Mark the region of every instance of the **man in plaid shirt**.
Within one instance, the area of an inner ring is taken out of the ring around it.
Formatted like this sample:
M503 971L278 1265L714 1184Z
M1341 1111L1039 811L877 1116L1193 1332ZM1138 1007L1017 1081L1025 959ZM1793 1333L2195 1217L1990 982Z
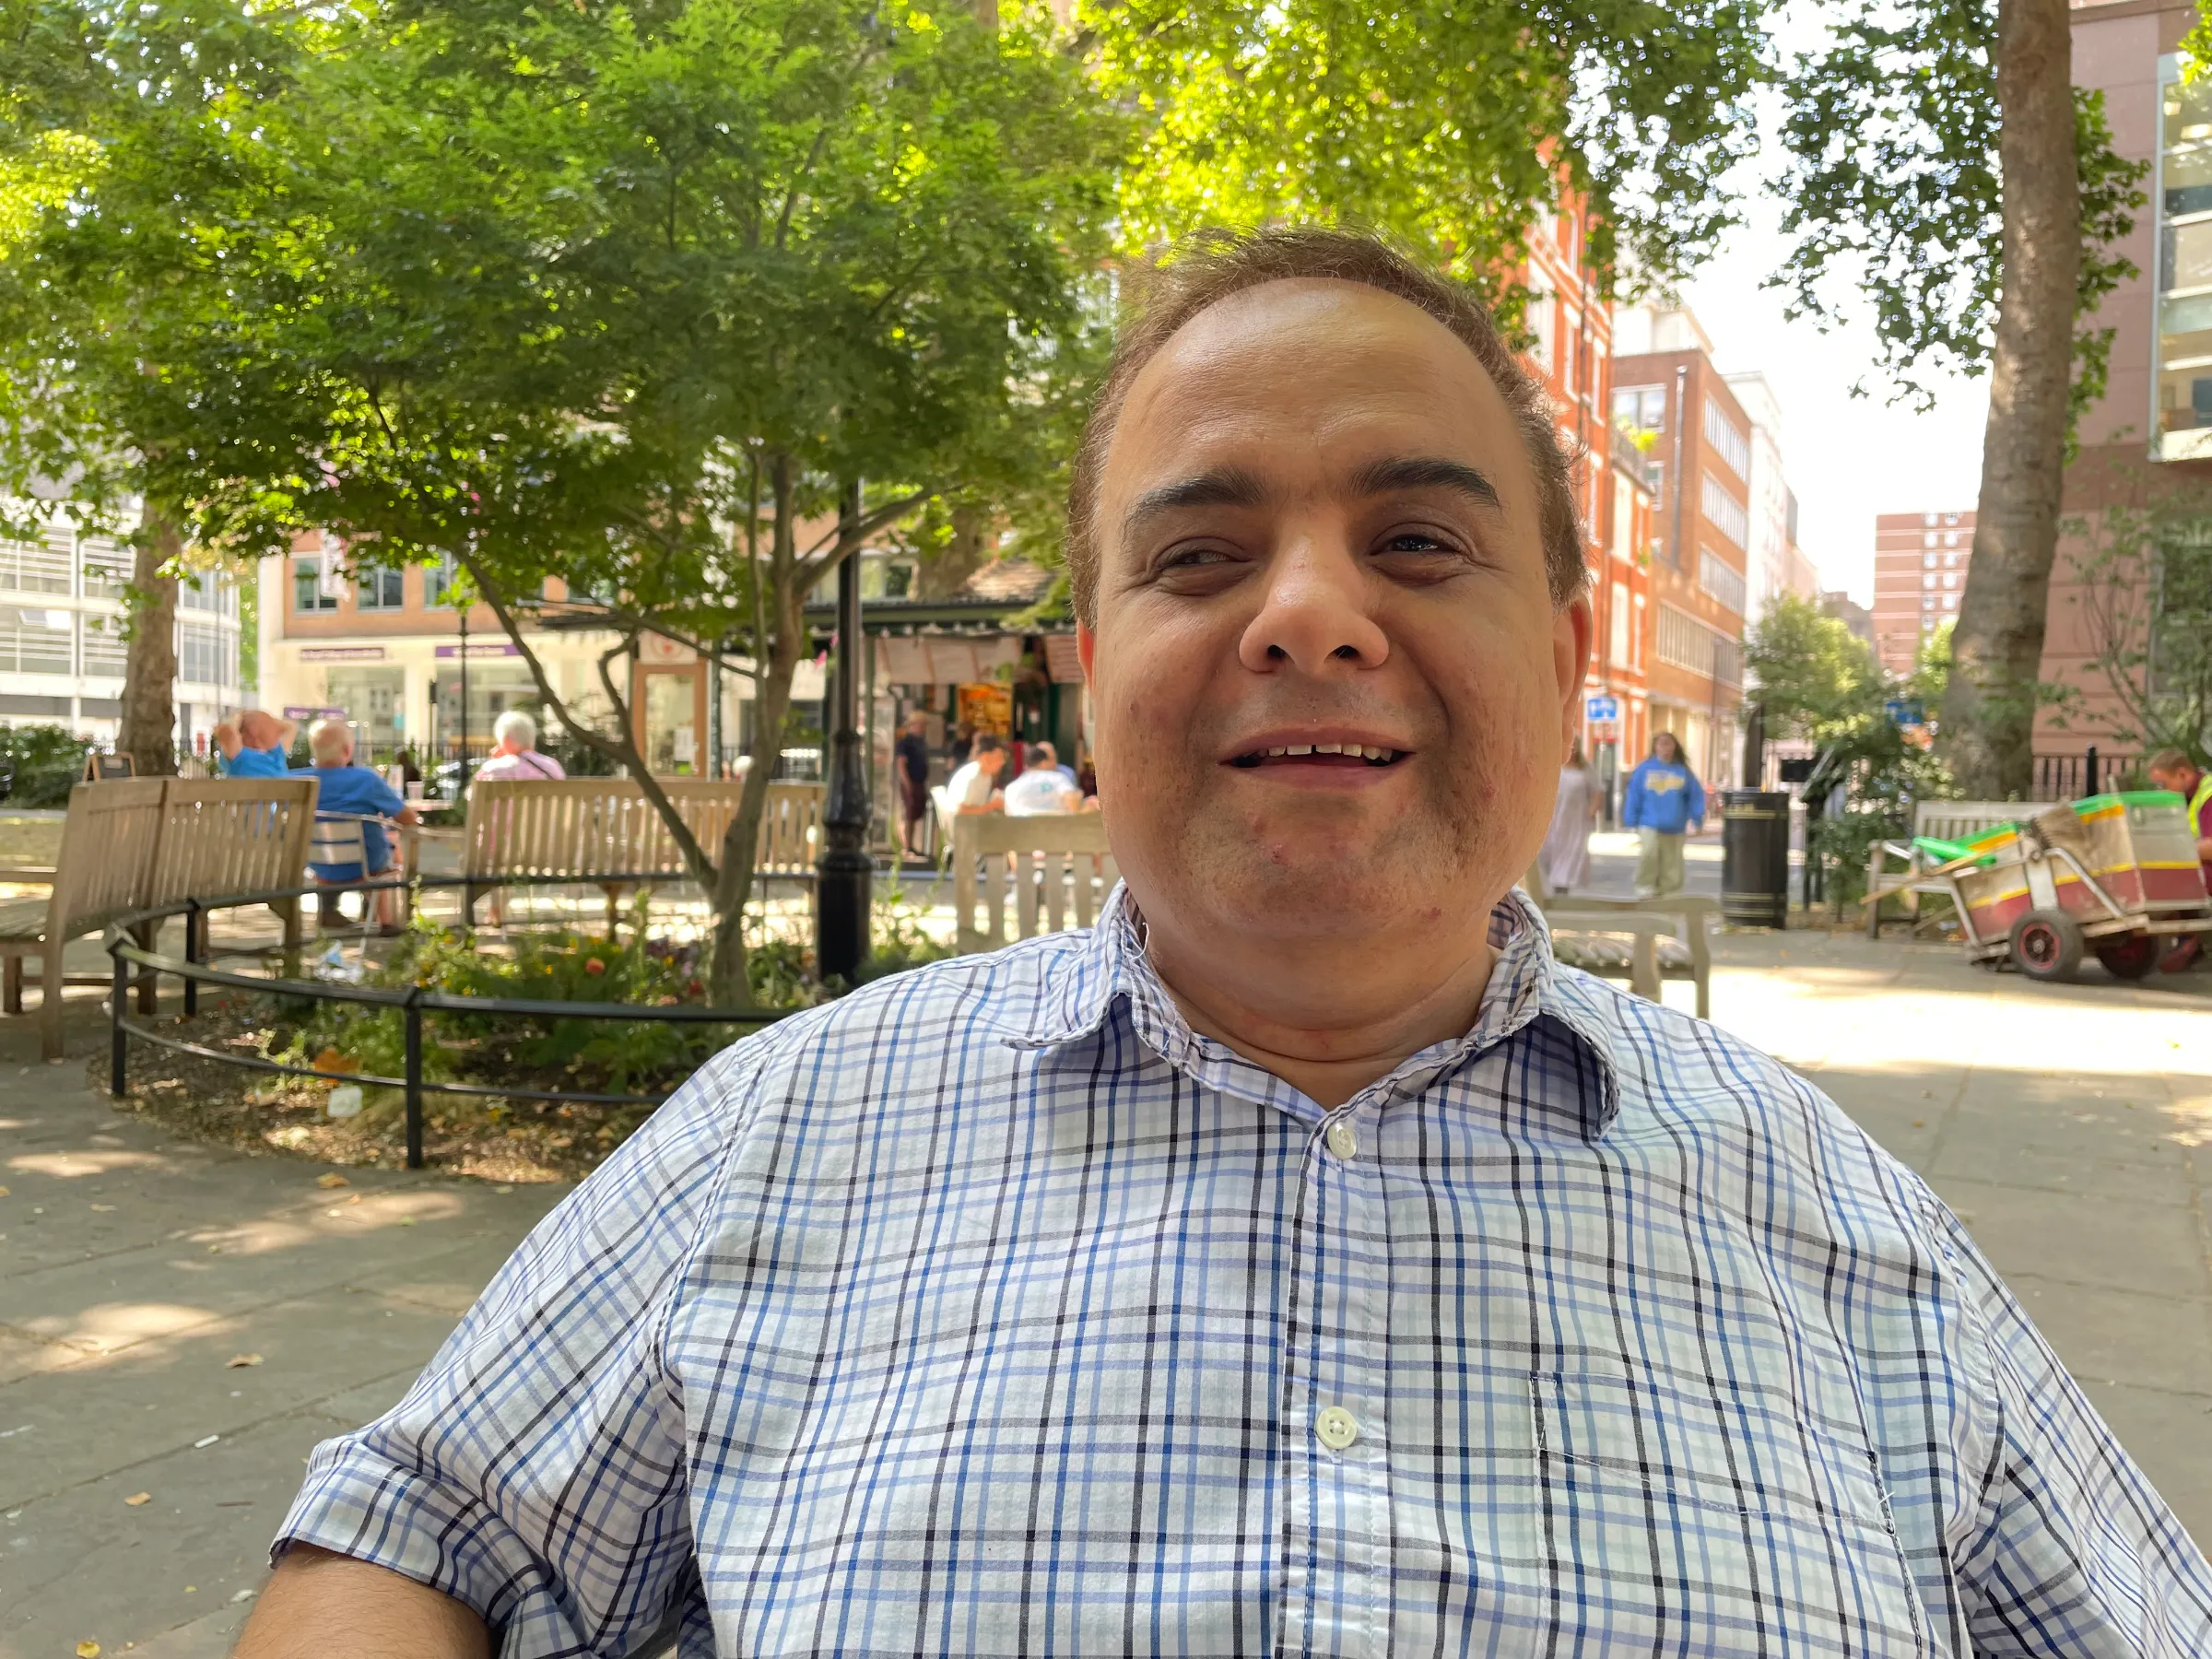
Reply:
M729 1049L538 1228L392 1413L321 1448L276 1545L279 1567L240 1651L250 1655L629 1654L673 1636L682 1654L2192 1655L2212 1654L2212 1571L1938 1200L1798 1077L1715 1030L1554 963L1540 917L1512 888L1544 836L1592 627L1569 471L1546 400L1465 294L1359 238L1285 231L1202 244L1159 276L1124 331L1075 472L1069 554L1107 829L1125 881L1099 926L886 980Z

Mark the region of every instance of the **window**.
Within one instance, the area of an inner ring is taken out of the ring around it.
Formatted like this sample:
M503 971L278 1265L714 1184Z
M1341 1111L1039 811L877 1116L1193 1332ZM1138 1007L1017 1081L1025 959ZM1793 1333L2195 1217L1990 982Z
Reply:
M181 580L179 584L178 604L180 609L220 615L229 611L229 586L217 572L208 572Z
M1933 512L1924 512L1923 522L1924 525L1935 525L1937 522L1937 514Z
M1554 363L1554 340L1555 324L1553 301L1549 296L1532 294L1528 300L1525 313L1528 329L1535 340L1530 354L1534 361L1546 371L1550 371Z
M1954 553L1946 553L1944 559L1945 567L1955 567L1958 561L1958 555Z
M1937 561L1936 555L1930 553L1924 556L1924 568L1930 569L1936 568Z
M452 554L443 555L437 565L425 567L425 606L435 608L451 608L449 590L459 575L459 568Z
M1641 667L1641 646L1645 636L1644 628L1644 615L1647 600L1642 594L1637 594L1634 599L1636 621L1630 642L1631 665Z
M1943 597L1943 607L1947 610L1956 609L1959 596L1955 594L1945 594Z
M1944 514L1944 524L1958 524L1960 516L1958 512L1953 512Z
M324 562L323 555L296 555L293 560L293 607L295 612L304 614L335 611L338 602L336 593L324 579Z
M1740 550L1747 547L1748 528L1747 510L1711 472L1702 473L1702 503L1704 517Z
M1658 612L1657 653L1662 662L1714 678L1725 686L1741 683L1741 654L1735 643L1685 612L1662 604Z
M1947 589L1956 587L1958 579L1955 573L1947 572L1942 579L1943 586Z
M78 542L78 556L81 565L84 596L93 598L122 599L132 572L131 552L108 536L86 536Z
M1937 547L1939 539L1936 533L1930 532L1925 535L1924 540L1924 546L1928 547Z
M364 611L392 611L401 609L404 604L404 572L397 569L370 568L357 572L357 609Z
M85 676L122 677L125 671L127 645L122 635L123 618L87 614L81 619L81 671Z
M214 685L229 685L236 682L236 638L216 625L182 621L177 627L178 676L182 681Z
M1748 479L1750 465L1748 434L1735 424L1714 398L1708 396L1704 403L1703 428L1706 440L1719 453L1739 478Z
M1612 418L1616 426L1632 434L1665 429L1668 394L1663 385L1616 389L1612 398Z
M0 589L20 592L68 594L71 590L71 554L65 546L58 549L45 539L37 542L0 540Z
M11 607L0 608L0 670L31 674L70 675L73 670L73 617L67 610L21 609Z
M1700 548L1700 586L1704 592L1741 617L1746 611L1746 577L1710 548Z
M2162 133L2157 165L2158 241L2154 286L2157 292L2157 429L2151 458L2159 461L2212 455L2212 78L2183 85L2181 56L2172 53L2159 61Z
M1627 665L1630 657L1630 603L1629 590L1625 583L1615 581L1610 587L1609 631L1610 641L1607 663Z

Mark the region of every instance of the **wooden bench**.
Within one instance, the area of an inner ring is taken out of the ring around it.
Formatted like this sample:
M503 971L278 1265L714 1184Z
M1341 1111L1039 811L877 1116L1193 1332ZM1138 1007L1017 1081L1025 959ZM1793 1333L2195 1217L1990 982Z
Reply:
M0 1003L8 1014L21 1014L25 959L40 959L42 1001L40 1012L42 1053L50 1060L63 1055L63 990L66 984L110 983L110 976L66 975L63 966L68 941L103 930L119 914L191 899L298 887L302 881L317 791L313 778L223 780L136 779L78 784L73 787L49 897L0 903ZM296 951L300 942L300 901L295 898L270 902L284 923L286 948ZM138 982L141 1007L150 1009L153 988L149 978ZM140 943L151 947L153 929L140 929Z
M1108 845L1102 816L1096 812L1018 817L994 812L958 815L951 821L957 952L970 954L995 949L1007 943L1006 922L1009 898L1015 920L1015 941L1067 927L1090 927L1119 877Z
M589 777L559 781L523 780L479 781L470 787L462 853L463 875L488 881L510 876L548 877L598 886L606 893L608 931L615 930L621 897L631 882L606 880L610 875L646 878L649 883L688 881L690 874L661 816L633 780ZM785 880L813 881L826 785L811 782L771 782L759 833L757 875ZM737 809L743 781L670 779L660 782L688 828L713 858ZM473 925L477 891L464 888L468 922Z
M1552 929L1554 957L1562 963L1604 977L1626 980L1632 993L1653 1002L1662 1000L1664 980L1691 981L1695 987L1697 1018L1710 1018L1710 952L1707 929L1721 908L1714 900L1682 893L1656 899L1626 900L1581 896L1543 898L1540 873L1532 871L1524 884Z
M1948 898L1949 883L1929 877L1933 865L1909 842L1880 841L1869 849L1865 912L1868 937L1879 937L1882 901L1891 899L1899 900L1917 924L1924 894ZM1937 800L1917 802L1914 810L1913 836L1955 842L1969 840L1994 825L2021 818L2041 809L2038 803ZM1901 860L1902 869L1892 867Z

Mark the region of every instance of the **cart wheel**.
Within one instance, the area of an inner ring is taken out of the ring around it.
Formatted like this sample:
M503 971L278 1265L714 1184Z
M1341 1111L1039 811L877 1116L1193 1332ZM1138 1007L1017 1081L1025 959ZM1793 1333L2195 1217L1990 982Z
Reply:
M2086 943L2079 925L2071 917L2054 912L2030 912L2016 922L2010 933L2011 959L2028 977L2041 982L2070 979L2079 967Z
M2155 935L2134 933L2099 942L2096 950L2097 959L2114 978L2129 981L2143 979L2153 971L2162 954L2159 941Z

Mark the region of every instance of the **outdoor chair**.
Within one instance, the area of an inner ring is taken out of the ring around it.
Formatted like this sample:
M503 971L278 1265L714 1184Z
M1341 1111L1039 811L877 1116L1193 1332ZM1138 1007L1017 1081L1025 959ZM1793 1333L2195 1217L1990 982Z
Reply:
M994 812L955 816L951 834L958 951L966 954L994 949L1006 943L1006 914L1011 898L1017 941L1047 931L1091 926L1119 877L1107 841L1103 818L1097 812L1015 817Z
M1720 909L1715 900L1685 893L1628 900L1579 896L1547 897L1540 868L1532 868L1522 885L1547 919L1557 961L1602 977L1626 980L1632 993L1654 1003L1663 1000L1663 982L1671 978L1694 983L1698 1018L1711 1018L1709 924Z

